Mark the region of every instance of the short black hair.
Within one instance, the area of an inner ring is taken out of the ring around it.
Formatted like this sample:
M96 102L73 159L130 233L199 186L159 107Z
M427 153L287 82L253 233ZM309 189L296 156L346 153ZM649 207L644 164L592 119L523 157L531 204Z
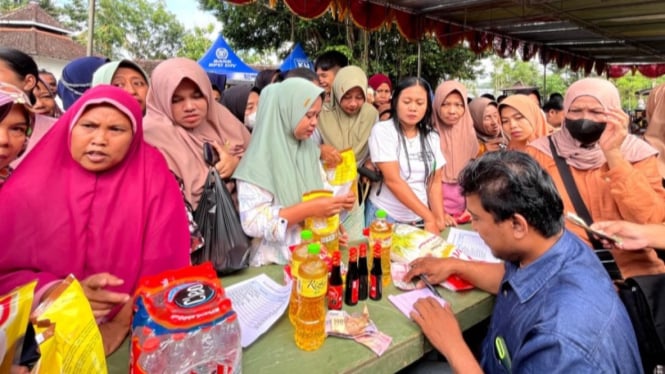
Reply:
M499 223L511 218L515 213L523 216L531 227L548 239L562 231L564 226L563 215L563 202L549 174L531 157L525 153L517 151L499 151L497 152L488 152L479 158L470 162L461 172L459 182L464 195L478 194L483 208L493 216L495 222Z
M259 72L256 77L254 82L254 86L261 90L274 81L276 76L279 76L281 70L277 69L266 69Z
M507 95L503 94L499 96L498 96L496 100L497 103L501 103L506 97L507 99Z
M298 77L306 79L310 81L317 81L318 77L315 72L308 68L302 67L298 68L292 69L286 72L285 80L286 79L296 77Z
M492 101L496 101L496 99L494 95L489 93L484 93L486 94L482 94L481 97L484 97L490 99Z
M335 50L330 50L325 52L318 57L315 62L315 71L318 71L320 69L326 71L330 70L334 68L341 68L346 67L349 63L347 56L340 52Z
M12 70L22 81L29 75L35 76L35 87L39 76L38 66L32 57L25 53L17 49L4 47L0 47L0 60L4 61L11 71ZM33 87L25 93L29 96L31 103L35 103L35 98L32 92Z

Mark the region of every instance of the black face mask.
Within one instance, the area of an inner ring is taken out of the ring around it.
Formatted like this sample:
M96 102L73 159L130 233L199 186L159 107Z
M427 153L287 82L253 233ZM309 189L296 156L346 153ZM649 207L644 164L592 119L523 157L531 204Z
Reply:
M589 145L596 142L599 139L606 127L606 122L597 122L586 119L573 120L566 118L565 121L565 125L573 138L579 141L584 145Z

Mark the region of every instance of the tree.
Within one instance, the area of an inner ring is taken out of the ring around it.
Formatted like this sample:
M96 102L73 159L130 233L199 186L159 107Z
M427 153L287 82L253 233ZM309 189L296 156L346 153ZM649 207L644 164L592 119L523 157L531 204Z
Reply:
M162 0L97 0L96 5L96 12L94 42L94 52L113 59L124 57L136 59L161 59L177 55L182 45L186 33L183 25L177 21L176 16L167 10ZM80 41L85 42L87 35L87 2L83 0L72 0L62 8L62 19L68 27L74 28L78 33L76 38Z
M370 74L377 72L388 73L396 81L406 76L417 75L417 44L407 42L399 34L396 26L368 33L358 28L349 20L337 21L330 12L315 20L304 20L294 15L279 1L274 9L268 6L266 0L260 0L248 5L237 6L215 0L198 0L202 9L212 11L224 26L224 36L234 48L242 50L253 49L260 53L271 53L279 51L285 41L300 42L310 57L315 58L328 49L340 50L344 53L348 52L351 63L361 66ZM476 73L474 66L478 56L463 48L442 49L432 38L426 38L421 41L421 75L434 85L443 78L474 78Z
M637 107L638 101L640 98L636 96L636 92L640 90L651 88L661 83L665 82L665 76L654 79L646 77L637 71L635 74L627 74L620 78L612 79L613 82L619 91L622 101L622 107L626 110L633 110Z
M200 59L212 44L212 41L205 35L211 34L214 30L214 25L209 23L206 27L195 27L193 31L186 33L182 40L182 47L178 52L178 56L183 57L187 57L194 60Z

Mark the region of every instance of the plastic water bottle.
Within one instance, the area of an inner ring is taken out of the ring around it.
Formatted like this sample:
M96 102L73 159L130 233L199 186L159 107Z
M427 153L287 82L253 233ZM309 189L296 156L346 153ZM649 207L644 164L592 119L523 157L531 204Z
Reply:
M216 355L217 359L217 374L223 374L240 373L242 368L241 366L242 350L240 336L240 328L236 314L227 318L225 322L217 326L214 333L216 342L218 342Z
M141 369L146 373L161 373L165 372L166 367L164 359L165 357L160 349L161 342L159 338L155 337L149 337L143 345L143 350L139 358L138 363Z

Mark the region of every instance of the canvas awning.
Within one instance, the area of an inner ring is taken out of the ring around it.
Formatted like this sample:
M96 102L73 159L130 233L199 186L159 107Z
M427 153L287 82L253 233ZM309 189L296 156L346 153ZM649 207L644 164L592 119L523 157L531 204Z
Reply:
M228 83L249 82L253 82L258 73L254 69L243 62L235 53L220 33L217 39L198 62L202 66L205 71L221 75L225 75Z
M403 36L413 42L426 35L434 35L442 46L449 47L465 41L476 54L490 50L502 57L515 56L516 51L526 61L538 54L544 63L554 63L560 67L567 66L574 70L605 72L615 77L637 69L647 76L665 75L665 4L660 0L390 0L283 0L290 10L304 19L318 18L330 10L340 20L350 17L357 26L372 31L386 25L396 25ZM246 4L257 0L225 0L230 3ZM277 0L269 0L274 4Z

